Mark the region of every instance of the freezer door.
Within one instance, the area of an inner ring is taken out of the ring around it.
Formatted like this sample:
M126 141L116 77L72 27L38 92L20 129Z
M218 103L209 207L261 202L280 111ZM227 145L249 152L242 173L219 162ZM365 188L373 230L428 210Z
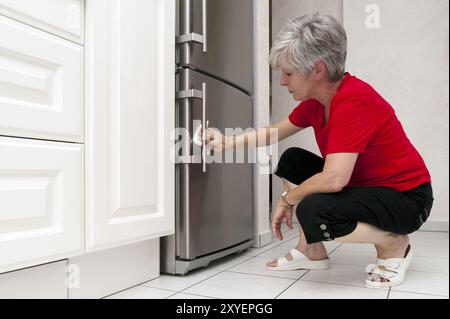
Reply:
M203 38L204 44L197 42L192 42L188 45L179 45L180 55L180 64L188 64L234 84L249 92L253 92L253 0L179 0L180 12L180 35L193 33Z
M211 163L206 166L206 172L204 172L202 163L182 164L179 167L178 185L179 183L177 210L177 250L179 258L189 260L221 250L253 238L253 192L252 181L253 173L251 160L247 153L243 163ZM252 101L250 97L238 90L224 83L191 70L184 70L181 77L189 78L184 83L186 88L201 90L203 85L207 88L206 96L206 118L209 122L209 126L225 132L225 128L241 128L245 130L252 127ZM180 126L189 129L191 136L196 127L191 121L201 122L203 115L203 101L199 99L191 99L189 103L178 104L182 109L179 116ZM193 152L198 154L202 152L194 147ZM225 154L222 154L222 161L225 161ZM187 108L191 108L189 112L185 112ZM209 163L213 158L209 157Z

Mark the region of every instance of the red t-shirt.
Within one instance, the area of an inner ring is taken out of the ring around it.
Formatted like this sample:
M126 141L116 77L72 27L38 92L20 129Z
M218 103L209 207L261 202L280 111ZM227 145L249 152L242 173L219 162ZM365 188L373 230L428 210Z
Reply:
M350 181L348 186L375 186L388 187L400 191L407 191L427 182L431 183L431 178L423 159L407 137L393 109L371 86L347 73L331 103L328 124L324 119L324 106L315 99L306 100L293 110L289 117L292 124L302 128L313 127L318 145L323 158L332 153L359 153Z

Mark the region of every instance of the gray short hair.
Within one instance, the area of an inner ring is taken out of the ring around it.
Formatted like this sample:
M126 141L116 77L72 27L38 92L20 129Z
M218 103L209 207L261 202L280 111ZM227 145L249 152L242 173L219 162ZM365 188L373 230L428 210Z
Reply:
M347 38L346 33L343 27L336 19L329 15L321 16L318 13L306 15L301 17L287 22L276 38L270 54L270 63L274 68L287 69L294 68L300 71L303 75L308 76L314 68L314 64L319 61L323 61L326 65L330 76L330 81L338 81L343 78L345 71L345 65L347 53Z

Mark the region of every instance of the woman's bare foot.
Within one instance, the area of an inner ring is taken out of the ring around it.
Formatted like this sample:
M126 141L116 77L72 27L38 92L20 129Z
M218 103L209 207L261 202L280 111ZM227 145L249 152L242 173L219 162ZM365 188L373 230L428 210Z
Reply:
M323 260L328 258L327 250L326 249L322 242L317 243L308 245L298 244L296 247L296 249L306 256L308 259L313 261L318 260ZM267 267L277 267L277 262L279 262L275 259L267 263ZM288 261L292 261L293 257L289 252L285 257Z
M410 243L408 235L400 235L392 234L386 238L385 244L381 245L376 245L375 247L377 251L377 258L383 260L391 258L402 258L406 257ZM387 282L388 280L383 278L376 274L368 273L367 279L374 282ZM380 265L379 268L385 270L384 266Z

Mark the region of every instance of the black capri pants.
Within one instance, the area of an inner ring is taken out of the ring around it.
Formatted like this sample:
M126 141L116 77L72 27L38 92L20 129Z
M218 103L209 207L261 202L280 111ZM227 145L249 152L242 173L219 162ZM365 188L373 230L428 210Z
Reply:
M409 234L418 230L428 218L432 207L433 201L432 187L428 182L408 191L401 192L385 187L346 187L339 193L320 193L305 197L297 206L296 214L304 233L308 244L324 241L330 241L351 234L355 229L358 222L363 222L374 226L385 231L397 234ZM324 161L321 157L300 148L289 148L281 157L275 175L292 183L298 185L313 176L323 171Z

